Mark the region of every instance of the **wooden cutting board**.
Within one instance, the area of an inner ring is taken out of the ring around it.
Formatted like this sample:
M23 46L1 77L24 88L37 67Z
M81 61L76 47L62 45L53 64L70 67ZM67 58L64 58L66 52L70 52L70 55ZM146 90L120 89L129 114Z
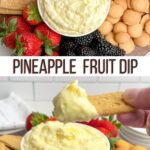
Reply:
M26 5L27 3L37 1L35 0L0 0L0 14L21 14L21 13L23 9Z

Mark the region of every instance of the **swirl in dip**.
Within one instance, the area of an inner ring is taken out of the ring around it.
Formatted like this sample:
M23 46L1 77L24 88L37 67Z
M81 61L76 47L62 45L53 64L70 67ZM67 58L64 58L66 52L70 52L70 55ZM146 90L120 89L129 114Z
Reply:
M88 121L94 118L97 118L99 115L96 109L90 102L88 99L87 94L85 90L78 86L78 81L75 81L64 87L64 89L60 91L56 97L55 97L53 101L54 105L54 109L53 114L59 121L68 122L84 121Z
M108 150L109 148L109 143L107 138L101 133L96 129L85 125L73 123L69 123L65 124L60 122L55 121L57 122L49 122L45 124L41 124L34 128L28 133L25 136L23 142L23 150Z
M43 13L42 15L48 24L56 31L64 35L78 36L86 34L91 32L97 29L103 22L104 21L107 14L110 2L109 0L42 0Z

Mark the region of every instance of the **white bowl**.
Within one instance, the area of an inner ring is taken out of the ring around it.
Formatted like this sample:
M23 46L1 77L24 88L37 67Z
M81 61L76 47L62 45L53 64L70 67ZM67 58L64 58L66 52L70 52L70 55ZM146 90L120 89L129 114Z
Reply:
M104 137L108 144L108 150L110 150L110 144L108 139L102 132L94 128L87 125L82 124L78 123L73 123L79 125L87 126L93 129L95 129L96 132L97 130L97 133L102 135ZM25 150L23 147L25 134L23 138L22 137L21 146L21 150ZM29 135L31 131L30 130L27 134L26 132L26 136L28 133Z
M47 26L57 33L58 33L64 36L71 37L78 37L87 35L93 32L99 28L103 23L108 15L110 7L111 1L112 0L108 0L108 4L107 9L105 15L102 20L101 20L99 24L96 28L91 31L88 32L88 33L76 35L73 35L60 32L53 28L49 22L47 21L43 15L43 11L44 9L42 4L42 0L37 0L39 12L43 20L47 25Z

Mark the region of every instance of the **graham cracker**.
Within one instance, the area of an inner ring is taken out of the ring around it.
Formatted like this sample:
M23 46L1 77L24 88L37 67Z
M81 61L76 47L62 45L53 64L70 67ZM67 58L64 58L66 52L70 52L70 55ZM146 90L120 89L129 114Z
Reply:
M0 150L7 150L7 148L4 143L1 143L0 141Z
M37 1L35 0L0 0L0 8L10 9L15 10L23 10L23 9L26 5L27 3Z
M2 135L4 136L0 136L0 142L4 143L7 147L11 149L20 150L20 146L22 137L21 136L9 135Z
M111 115L124 113L131 112L135 111L135 108L128 104L123 100L123 92L118 92L114 93L111 93L105 94L94 96L88 96L89 101L94 105L98 113L102 116L104 116Z
M9 14L18 15L22 14L22 11L18 10L14 10L8 9L0 8L0 14Z

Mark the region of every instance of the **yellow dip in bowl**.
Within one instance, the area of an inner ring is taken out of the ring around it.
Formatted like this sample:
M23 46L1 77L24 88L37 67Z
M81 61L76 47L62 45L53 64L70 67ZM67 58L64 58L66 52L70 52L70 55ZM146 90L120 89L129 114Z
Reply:
M110 0L38 0L38 4L40 13L43 19L49 27L53 29L55 31L63 35L73 37L82 36L90 33L94 31L99 28L102 23L103 23L105 19L108 14L110 6Z
M105 135L96 129L85 125L74 123L66 123L66 124L56 121L54 122L49 122L45 124L41 124L36 127L35 127L29 132L25 135L22 141L22 150L110 150L110 145L108 140Z

